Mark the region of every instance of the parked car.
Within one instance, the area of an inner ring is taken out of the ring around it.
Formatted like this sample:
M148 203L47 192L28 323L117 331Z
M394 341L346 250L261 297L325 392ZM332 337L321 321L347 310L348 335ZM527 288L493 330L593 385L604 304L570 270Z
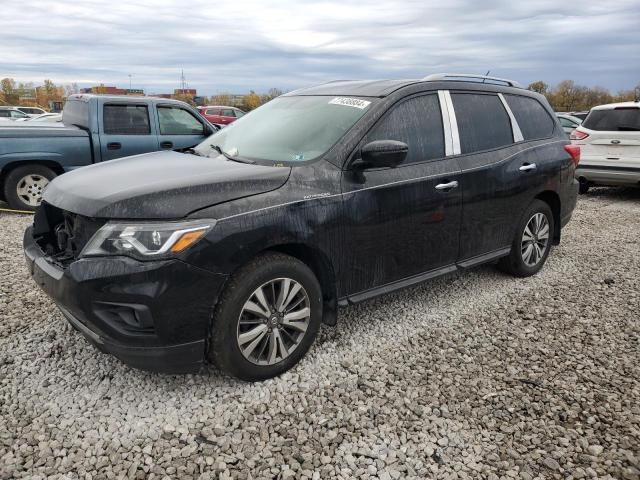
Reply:
M17 109L30 117L35 117L44 114L49 113L44 110L44 109L37 107L18 106Z
M583 121L585 120L589 113L589 111L575 111L573 112L569 112L568 114L575 117L580 119Z
M569 134L583 122L580 118L570 115L562 113L556 113L556 114L565 133Z
M34 121L0 125L0 199L6 200L12 209L33 210L40 202L43 189L56 176L76 168L122 157L160 150L179 150L195 146L217 129L211 125L186 103L173 100L143 97L88 95L73 95L68 98L63 111L63 126L57 123L43 124Z
M227 125L242 117L246 113L236 107L214 106L206 106L204 107L198 107L198 111L211 123L214 124Z
M20 119L25 119L30 117L16 107L10 107L0 106L0 118L6 119L14 121Z
M634 185L640 187L640 102L625 102L594 107L585 121L571 135L572 144L580 146L583 160L575 173L580 183L580 193L586 193L591 185L614 186Z
M571 145L544 97L508 81L486 77L434 75L423 80L341 81L303 89L278 97L204 141L192 151L151 153L76 170L51 181L23 241L28 267L37 284L55 300L68 320L99 348L138 368L173 372L193 371L209 361L231 375L253 381L275 376L294 366L310 348L321 322L336 324L338 307L356 303L439 276L494 261L514 276L525 277L539 272L571 216L578 195L574 172L579 159L579 147Z
M17 121L28 122L49 122L47 123L56 122L62 122L62 113L45 113L43 114L34 116L24 119L17 120Z

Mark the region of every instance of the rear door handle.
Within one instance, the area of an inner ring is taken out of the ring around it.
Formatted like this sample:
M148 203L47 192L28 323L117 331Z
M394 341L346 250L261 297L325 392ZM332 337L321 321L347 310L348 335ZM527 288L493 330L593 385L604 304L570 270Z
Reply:
M439 191L447 191L458 187L458 181L453 181L446 183L442 183L435 186L435 189Z
M537 167L535 163L531 163L529 164L525 164L520 167L519 170L522 172L532 171L537 169Z
M110 150L117 150L121 148L122 147L121 143L117 142L109 142L111 143L107 143L107 149Z
M165 141L160 143L161 148L165 149L169 149L173 148L173 143L169 141Z

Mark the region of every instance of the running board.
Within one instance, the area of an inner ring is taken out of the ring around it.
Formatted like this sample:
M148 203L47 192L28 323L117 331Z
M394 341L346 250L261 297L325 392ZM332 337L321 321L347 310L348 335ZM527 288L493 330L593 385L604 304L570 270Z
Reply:
M439 277L460 270L462 271L482 264L490 262L508 255L510 251L510 246L499 250L471 258L453 265L446 266L423 273L409 277L345 297L338 300L338 306L343 307L359 303L381 295L389 293L416 285L425 281Z

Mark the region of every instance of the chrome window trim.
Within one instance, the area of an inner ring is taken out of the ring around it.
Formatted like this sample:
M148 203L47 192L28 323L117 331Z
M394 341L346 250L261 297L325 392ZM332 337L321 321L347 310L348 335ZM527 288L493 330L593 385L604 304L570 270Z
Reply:
M518 124L505 98L502 93L497 93L510 119L511 124L514 143L517 143L525 140L522 134Z
M452 131L451 123L448 104L446 98L445 91L439 89L437 92L441 111L444 135L445 145L445 156L451 156L455 154L454 149Z
M448 109L448 115L450 123L452 141L452 145L453 155L460 155L461 153L460 139L456 115L451 96L449 89L442 92Z

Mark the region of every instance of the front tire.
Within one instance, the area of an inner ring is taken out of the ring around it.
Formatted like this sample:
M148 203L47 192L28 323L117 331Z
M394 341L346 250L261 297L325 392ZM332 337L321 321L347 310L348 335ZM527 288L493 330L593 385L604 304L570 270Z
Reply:
M4 185L4 196L10 208L18 210L33 211L38 207L41 202L44 189L52 179L56 177L56 173L50 169L42 165L36 164L30 164L18 167L10 171L5 180Z
M540 200L534 200L525 212L518 225L509 256L501 259L498 265L501 270L518 277L527 277L536 274L544 265L550 252L554 235L555 227L553 214L548 204Z
M242 267L232 276L224 290L215 309L210 337L208 357L223 372L246 381L259 381L274 377L292 368L306 353L312 344L319 328L322 316L322 292L318 281L311 269L301 261L284 254L274 252L261 255Z

